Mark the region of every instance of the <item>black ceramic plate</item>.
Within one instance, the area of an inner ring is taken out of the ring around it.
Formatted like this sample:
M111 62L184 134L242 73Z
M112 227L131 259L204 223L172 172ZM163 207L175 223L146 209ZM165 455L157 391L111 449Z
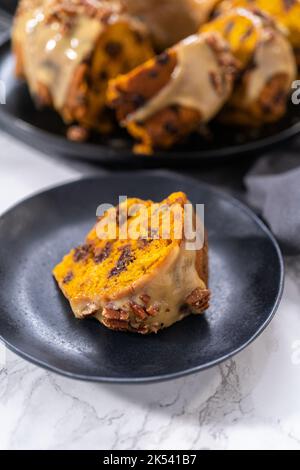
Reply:
M66 127L57 114L50 110L37 110L34 106L29 94L25 83L17 80L14 76L14 61L10 51L10 44L7 40L0 48L0 79L5 82L7 90L7 104L0 107L0 125L8 132L32 146L49 154L95 161L106 163L126 163L130 162L144 166L157 165L162 163L170 165L189 160L191 162L205 162L237 156L240 160L242 154L248 154L260 151L294 136L300 132L300 107L291 104L287 114L284 119L274 125L266 126L263 130L245 133L240 132L235 128L225 127L215 122L211 127L209 136L205 139L197 135L192 136L185 144L167 152L156 153L152 158L134 155L131 150L132 142L125 132L108 139L94 136L89 143L80 144L68 141L65 137Z
M278 306L283 286L283 264L279 249L271 233L253 213L239 202L204 184L169 173L156 171L147 173L123 174L80 180L46 191L22 202L0 218L0 335L9 348L26 359L48 369L70 377L85 380L130 383L157 381L174 378L199 371L217 364L242 350L260 334L271 320ZM192 316L156 335L144 336L110 331L93 319L82 321L76 320L51 275L51 270L71 248L80 244L95 220L96 206L103 202L117 203L118 194L160 200L173 191L184 190L193 203L205 203L205 221L209 236L212 301L209 311L203 316Z

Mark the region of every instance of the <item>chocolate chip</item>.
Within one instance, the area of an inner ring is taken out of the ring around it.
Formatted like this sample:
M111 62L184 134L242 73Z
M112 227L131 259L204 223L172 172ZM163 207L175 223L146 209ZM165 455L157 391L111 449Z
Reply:
M288 11L296 4L296 0L283 0L284 7L286 11Z
M158 56L157 56L156 60L158 64L163 65L167 64L169 62L170 58L167 52L164 52L162 53Z
M110 278L118 275L122 272L126 270L129 264L133 262L135 259L131 252L131 248L129 244L126 246L121 248L122 253L121 254L117 262L115 267L111 270L108 276Z
M149 69L148 76L151 78L157 78L158 74L158 71L155 69L151 69L150 71Z
M169 121L164 124L164 129L168 134L173 135L177 135L178 131L178 128L173 123Z
M254 31L254 27L252 26L250 26L240 38L240 42L242 42L249 38Z
M73 259L76 262L82 261L88 258L90 253L90 246L87 244L85 244L80 246L74 250Z
M178 104L172 104L170 107L170 108L172 111L173 112L177 114L178 113L180 108Z
M109 77L107 72L106 70L102 70L99 75L100 80L104 81L108 80Z
M273 103L276 105L284 104L286 100L286 95L284 90L280 90L275 95L273 99Z
M135 40L138 44L142 44L145 40L145 36L139 31L133 31L133 35Z
M112 250L112 244L111 242L107 242L105 246L99 251L95 253L94 260L96 264L100 264L101 263L108 258Z
M224 33L226 36L230 34L234 27L234 23L235 22L231 21L227 23L224 29Z
M132 102L137 109L145 104L145 99L143 95L139 94L133 94L131 98L132 100Z
M264 114L271 114L273 110L272 111L272 107L271 104L263 104L262 106L262 110Z
M119 56L122 50L122 46L119 42L113 41L109 41L105 46L105 51L111 58L115 58Z
M143 249L147 247L151 242L152 244L152 240L150 239L143 238L139 238L138 241L138 247L139 249Z
M74 277L74 276L73 272L69 271L71 272L68 272L66 276L64 278L62 282L64 283L62 284L68 284Z

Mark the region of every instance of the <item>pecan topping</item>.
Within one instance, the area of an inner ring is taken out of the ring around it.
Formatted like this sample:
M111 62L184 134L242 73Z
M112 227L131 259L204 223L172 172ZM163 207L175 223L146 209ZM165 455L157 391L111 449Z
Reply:
M199 288L196 288L186 299L186 304L188 305L200 313L207 309L209 306L210 295L210 291L207 289L203 290Z
M136 31L133 32L133 37L134 35L135 41L139 44L141 44L145 42L145 37L141 32L136 30Z
M83 127L74 125L74 126L69 127L67 133L67 138L75 142L83 142L87 140L89 136L89 131Z
M114 330L123 331L127 331L129 330L128 323L127 321L116 320L106 319L104 317L103 322L103 324L107 327Z
M142 320L144 320L147 318L147 314L144 308L140 305L134 302L130 302L129 304L132 310L135 314L137 316Z
M150 301L150 296L146 294L142 294L141 296L140 294L140 298L142 302L146 305L148 305Z
M108 72L105 70L103 70L101 71L99 76L100 80L105 81L107 81L109 78Z
M158 305L153 305L148 308L147 307L147 311L148 315L153 316L154 316L159 312L159 308Z
M104 308L102 313L103 317L109 320L116 320L125 321L129 320L129 313L124 311L125 310L116 310L111 308L105 307L107 308Z

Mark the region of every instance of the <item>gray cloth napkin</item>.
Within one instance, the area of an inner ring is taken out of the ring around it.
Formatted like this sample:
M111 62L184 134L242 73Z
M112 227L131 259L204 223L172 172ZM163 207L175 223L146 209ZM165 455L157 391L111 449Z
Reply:
M268 224L281 246L286 255L300 254L300 139L291 144L286 144L286 149L276 151L265 156L257 161L245 178L245 183L247 191L246 197L249 204L254 207Z

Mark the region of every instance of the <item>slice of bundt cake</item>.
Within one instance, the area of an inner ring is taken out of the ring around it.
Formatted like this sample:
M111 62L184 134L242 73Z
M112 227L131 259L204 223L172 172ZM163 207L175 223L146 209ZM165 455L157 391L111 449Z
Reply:
M12 32L13 48L16 58L16 70L18 76L26 79L35 102L40 106L51 106L59 113L67 124L79 124L84 129L94 129L100 132L108 132L111 128L112 122L109 118L106 105L106 92L108 80L132 69L154 55L146 27L140 22L124 13L118 2L98 0L21 0L15 18ZM76 137L71 131L70 137Z
M232 94L221 115L223 121L236 125L257 126L276 121L285 114L287 102L292 90L292 83L296 76L296 66L294 54L287 38L268 15L256 9L234 8L223 13L213 21L203 26L201 30L206 32L211 31L218 31L228 43L231 51L240 64L240 73Z
M266 12L282 26L286 29L289 41L294 49L298 66L300 68L300 0L222 0L216 9L215 14L218 14L229 11L236 7L240 7L251 8L256 7L262 11Z
M117 118L120 122L138 142L134 149L137 153L150 154L155 149L164 149L169 148L197 129L200 124L209 122L220 110L232 92L232 87L235 69L235 61L229 51L228 46L218 33L211 33L191 36L177 44L177 45L125 75L118 77L110 82L108 90L108 103L116 112Z
M208 308L210 295L208 288L208 247L206 237L199 237L204 230L193 209L187 214L191 206L184 193L174 193L159 204L137 199L128 199L115 208L111 208L100 217L96 225L88 235L83 245L71 251L53 271L54 276L64 294L69 301L74 314L78 318L94 317L110 329L148 334L170 326L190 314L199 314ZM188 241L187 227L200 228L196 236L198 243Z

